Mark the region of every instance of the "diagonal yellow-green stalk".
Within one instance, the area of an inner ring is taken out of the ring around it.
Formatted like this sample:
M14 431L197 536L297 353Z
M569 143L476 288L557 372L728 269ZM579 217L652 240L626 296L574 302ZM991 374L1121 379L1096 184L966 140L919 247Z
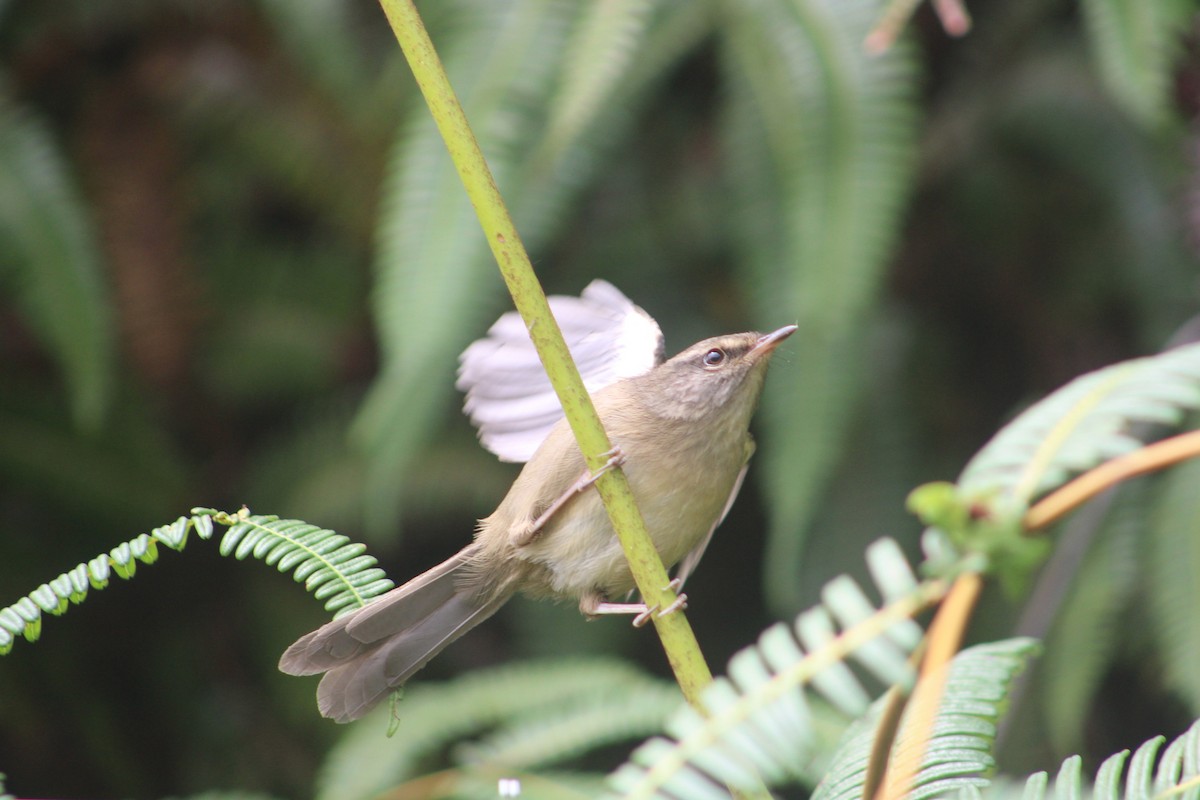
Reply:
M532 339L590 469L597 472L604 464L611 446L561 334L493 178L430 39L411 0L379 0L425 98L481 224L516 307L528 327ZM618 468L604 474L596 484L622 546L641 595L648 606L668 607L675 599L665 568L652 544L623 472ZM698 694L713 679L689 624L682 612L654 618L655 625L679 685L688 701L703 712Z

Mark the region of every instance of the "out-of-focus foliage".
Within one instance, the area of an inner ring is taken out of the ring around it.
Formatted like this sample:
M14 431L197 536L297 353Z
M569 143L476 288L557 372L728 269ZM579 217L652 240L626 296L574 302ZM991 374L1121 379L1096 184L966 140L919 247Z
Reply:
M318 780L316 796L321 800L371 798L391 790L419 792L423 785L449 796L494 797L498 778L528 775L522 797L599 796L604 773L555 769L589 750L621 743L627 746L659 729L667 715L681 704L677 686L605 657L588 659L559 659L484 670L438 686L413 686L398 709L402 732L390 739L381 735L388 711L384 707L369 715L365 724L354 727L331 752ZM433 764L443 768L430 780Z
M609 279L661 321L671 352L712 333L799 323L802 332L772 366L749 484L689 586L691 617L710 660L718 665L770 620L811 605L829 575L858 570L866 543L886 533L912 543L918 526L902 517L903 498L915 484L951 476L1017 406L1092 368L1155 351L1195 310L1197 60L1194 3L1185 0L973 1L974 32L950 41L924 9L895 50L872 59L858 46L881 8L872 0L728 0L586 3L557 0L439 0L420 3L548 290L575 293L596 276ZM392 578L401 581L461 546L514 476L474 444L451 388L455 353L507 307L477 228L380 11L368 1L18 0L0 6L0 606L80 560L199 504L269 511L370 540ZM289 580L196 554L185 570L166 562L54 624L62 630L0 663L0 766L22 796L148 796L220 788L309 796L320 754L337 733L314 718L311 683L276 673L278 652L323 615ZM1198 713L1190 558L1198 535L1184 477L1171 477L1137 496L1153 529L1148 543L1130 539L1128 511L1078 536L1076 563L1057 553L1048 568L1062 591L1035 593L1024 618L1045 620L1047 664L1019 705L1005 760L1018 773L1057 763L1068 747L1103 756L1157 733L1176 733ZM534 654L611 652L663 669L656 645L612 621L584 625L573 610L519 603L433 663L424 681ZM979 636L997 639L1011 631L1018 612L999 599L981 610Z
M613 777L613 784L624 796L666 798L698 794L718 795L725 786L751 794L760 781L774 787L790 783L816 785L822 777L843 784L847 776L826 775L841 734L854 725L874 729L878 716L870 708L875 686L911 687L915 677L913 653L923 642L922 630L910 617L912 611L896 613L896 608L918 608L934 579L921 586L894 540L883 539L868 548L867 561L883 602L877 609L857 583L843 574L824 586L822 603L802 613L791 625L780 621L763 632L753 646L743 649L730 661L726 673L701 692L707 715L687 705L671 716L664 731L670 738L657 737L643 744ZM846 644L847 654L830 664L821 657L857 634L862 644ZM856 754L849 759L862 768L868 760ZM866 682L849 667L852 662L868 677ZM860 744L870 749L865 734Z
M93 431L101 425L110 402L115 367L110 302L101 273L98 246L68 167L55 147L52 136L40 121L10 104L0 105L0 242L0 256L13 272L13 287L19 295L30 326L60 363L77 426Z
M1173 62L1178 58L1182 44L1181 37L1193 21L1194 5L1184 0L1156 0L1152 3L1133 0L1082 0L1081 7L1099 71L1114 99L1124 110L1143 124L1152 125L1167 123L1172 115L1170 82Z
M915 99L918 76L914 53L905 42L881 57L868 55L861 44L878 17L879 3L867 2L756 3L730 4L731 24L722 56L731 89L724 115L729 188L738 203L730 208L733 255L739 267L735 275L764 318L799 320L799 342L792 369L778 370L764 404L765 430L779 430L763 449L764 479L771 521L766 563L766 587L775 608L796 607L803 596L794 578L815 502L844 442L859 393L872 313L899 227L901 208L912 186L916 134Z

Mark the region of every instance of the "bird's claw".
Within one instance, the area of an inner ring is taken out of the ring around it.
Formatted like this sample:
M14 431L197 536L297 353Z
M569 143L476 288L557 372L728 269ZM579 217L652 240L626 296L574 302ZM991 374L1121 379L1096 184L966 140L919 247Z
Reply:
M638 628L642 627L654 617L662 618L667 615L687 608L687 594L680 593L676 597L674 601L664 608L660 608L658 604L648 608L636 615L632 621L632 625Z
M592 477L593 481L597 479L603 474L616 467L624 466L627 460L627 456L618 444L599 454L599 455L606 458L605 462L600 468Z

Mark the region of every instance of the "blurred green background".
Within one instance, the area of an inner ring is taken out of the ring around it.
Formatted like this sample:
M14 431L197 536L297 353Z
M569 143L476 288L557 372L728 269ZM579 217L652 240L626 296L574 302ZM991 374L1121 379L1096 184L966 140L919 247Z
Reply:
M887 534L915 547L917 524L903 513L904 495L921 481L949 478L1015 409L1086 370L1159 349L1195 312L1200 83L1194 3L1177 0L978 0L971 35L951 40L925 7L888 54L868 57L860 44L883 9L875 0L729 0L581 3L564 0L440 0L419 4L549 292L576 293L596 276L612 281L659 320L672 353L709 334L798 323L802 331L777 355L756 430L760 447L745 490L689 585L690 617L714 670L770 622L805 609L831 575L859 571L865 544ZM458 550L516 475L477 446L452 387L456 354L509 306L494 265L379 8L368 1L8 0L0 15L0 606L95 554L203 504L300 518L367 542L397 583ZM184 555L170 554L44 627L43 640L0 658L0 764L13 791L32 796L150 797L220 788L309 797L322 754L342 731L316 716L313 680L288 679L274 669L283 647L325 618L318 603L273 570L223 559L194 539ZM1137 538L1113 524L1065 579L1061 596L1027 612L1070 628L1051 632L1042 688L1026 693L1005 767L1022 772L1079 750L1094 756L1182 727L1200 711L1199 645L1155 622L1154 587ZM611 653L665 675L659 644L619 621L583 622L574 609L519 602L433 662L421 682L541 656ZM976 620L979 638L1007 636L1018 623L1022 602L994 597Z

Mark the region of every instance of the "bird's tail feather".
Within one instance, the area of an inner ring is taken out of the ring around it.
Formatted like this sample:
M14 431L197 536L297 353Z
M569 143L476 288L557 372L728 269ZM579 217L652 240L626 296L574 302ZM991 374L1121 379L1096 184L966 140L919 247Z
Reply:
M492 615L512 596L511 588L481 593L463 581L470 573L471 547L463 551L356 612L332 622L298 640L282 656L279 669L295 676L326 672L318 689L318 707L323 715L344 723L361 717L387 695L389 691L403 683L452 642Z
M505 595L480 605L471 598L456 595L422 621L385 641L380 646L348 663L327 671L318 688L318 706L322 714L339 722L347 722L361 717L385 697L392 689L401 685L451 643L494 614L509 597Z

